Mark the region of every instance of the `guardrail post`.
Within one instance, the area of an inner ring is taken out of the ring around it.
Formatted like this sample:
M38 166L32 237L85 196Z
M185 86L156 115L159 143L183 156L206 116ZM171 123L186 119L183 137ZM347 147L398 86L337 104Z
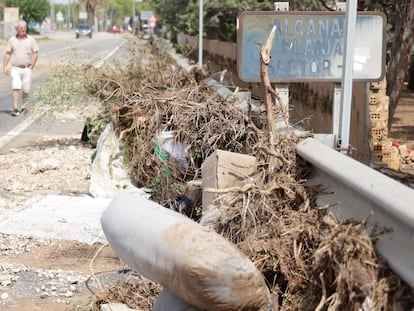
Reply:
M333 102L332 123L332 133L334 136L334 146L337 147L340 145L339 138L340 130L341 108L341 84L339 83L334 83Z

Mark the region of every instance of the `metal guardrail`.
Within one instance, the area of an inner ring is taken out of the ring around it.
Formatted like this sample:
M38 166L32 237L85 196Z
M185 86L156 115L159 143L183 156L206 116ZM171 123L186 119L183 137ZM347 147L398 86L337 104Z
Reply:
M360 162L335 150L329 146L329 139L323 143L313 138L308 138L297 145L297 154L313 165L314 173L308 183L324 185L326 192L331 194L318 195L317 202L318 206L331 206L330 211L340 220L346 220L350 219L362 221L369 216L367 229L372 230L375 225L390 229L391 232L381 235L375 245L377 253L384 258L392 270L414 288L414 190ZM231 92L216 80L210 78L203 81L225 99Z
M330 211L340 220L346 220L350 219L362 221L369 216L367 229L371 231L375 224L392 230L388 233L381 235L375 246L378 254L385 259L393 271L414 288L414 190L358 161L337 151L332 148L332 142L323 135L318 135L325 143L313 138L308 138L297 145L297 154L313 165L314 173L308 183L319 184L325 187L324 193L331 193L318 196L317 201L318 206L331 206ZM211 77L203 81L211 88L225 98L233 93Z
M326 187L326 191L318 196L317 201L318 206L330 206L330 211L340 220L363 220L369 216L367 229L371 230L375 224L392 230L391 232L380 236L375 246L378 254L384 258L394 272L414 288L414 190L383 174L335 150L312 138L308 138L297 145L297 154L313 165L313 176L309 179L309 183L322 185Z

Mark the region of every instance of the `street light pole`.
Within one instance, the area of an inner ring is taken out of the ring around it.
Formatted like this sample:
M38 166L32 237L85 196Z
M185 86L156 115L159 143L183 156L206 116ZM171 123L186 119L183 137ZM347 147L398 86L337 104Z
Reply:
M50 23L51 23L50 27L51 27L50 31L53 32L55 27L55 5L53 1L51 2L50 11Z
M69 0L67 4L68 13L67 16L67 29L71 29L71 6L70 8L71 1Z
M199 0L199 44L198 63L200 68L202 67L203 63L203 0Z

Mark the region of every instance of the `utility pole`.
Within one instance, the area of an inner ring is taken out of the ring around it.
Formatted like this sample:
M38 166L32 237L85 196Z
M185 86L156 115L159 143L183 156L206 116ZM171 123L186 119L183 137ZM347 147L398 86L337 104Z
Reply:
M203 65L203 0L199 0L199 45L198 62L198 66L201 68Z
M134 23L135 19L135 0L132 0L132 23Z
M53 32L55 27L55 10L54 1L51 1L50 12L50 24L51 22L50 27L51 27L50 31Z
M140 3L144 1L142 0L132 0L133 4L132 15L133 21L135 24L135 12L136 14L135 2L139 2Z
M67 29L71 29L71 9L70 4L71 6L71 0L68 0L67 7Z

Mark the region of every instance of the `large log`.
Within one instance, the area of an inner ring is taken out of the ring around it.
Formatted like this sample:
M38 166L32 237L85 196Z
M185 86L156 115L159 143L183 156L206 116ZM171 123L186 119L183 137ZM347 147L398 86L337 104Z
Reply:
M270 295L263 276L249 259L232 244L223 237L210 229L206 228L184 216L145 198L125 193L121 193L114 197L101 218L102 227L107 239L118 256L130 267L139 273L164 287L192 305L204 310L271 310Z

